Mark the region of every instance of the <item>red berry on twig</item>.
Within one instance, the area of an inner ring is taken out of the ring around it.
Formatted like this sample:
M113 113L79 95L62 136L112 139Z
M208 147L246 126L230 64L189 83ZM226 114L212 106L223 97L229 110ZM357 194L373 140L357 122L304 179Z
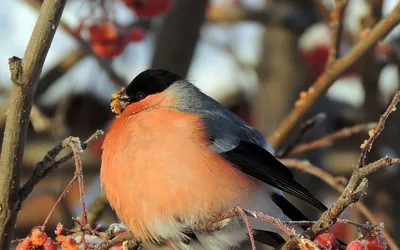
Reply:
M368 250L383 250L387 249L387 244L383 237L381 235L377 235L375 236L371 236L367 237L364 241L366 246L367 246Z
M31 243L28 237L26 238L17 245L16 250L29 250L29 249L31 245Z
M324 232L316 236L316 237L314 240L314 242L316 242L327 249L337 249L338 247L338 243L336 239L335 235L328 231L326 232Z
M353 241L349 243L346 249L347 250L368 250L366 246L363 242L356 240L357 241Z

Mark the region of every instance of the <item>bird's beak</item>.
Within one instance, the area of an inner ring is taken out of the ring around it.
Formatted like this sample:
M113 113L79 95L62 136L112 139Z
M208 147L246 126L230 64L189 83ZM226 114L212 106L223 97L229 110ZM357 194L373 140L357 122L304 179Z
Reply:
M124 109L129 103L129 98L126 93L125 88L121 88L121 90L111 95L111 103L110 101L111 111L114 113L118 115L121 114Z

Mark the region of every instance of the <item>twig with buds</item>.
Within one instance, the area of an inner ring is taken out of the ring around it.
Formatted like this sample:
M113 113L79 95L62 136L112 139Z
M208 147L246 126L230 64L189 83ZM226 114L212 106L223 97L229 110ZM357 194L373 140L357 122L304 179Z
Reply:
M331 64L331 65L301 97L296 103L295 107L287 117L283 120L278 128L269 139L272 146L277 150L278 150L299 122L334 82L337 79L356 62L371 48L381 39L389 33L400 21L400 3L398 3L389 15L380 20L371 30L368 35L362 39L345 55Z
M385 122L390 114L395 110L400 98L400 91L398 91L387 109L381 117L375 129L369 131L369 137L361 146L362 150L358 161L354 168L352 175L345 189L337 200L327 211L323 213L319 220L310 228L303 235L313 239L316 234L332 226L343 211L347 207L351 204L357 202L365 192L368 184L367 176L381 168L387 166L400 163L400 158L392 158L386 157L366 165L365 164L366 153L371 149L374 141L377 138L384 128Z
M333 188L340 193L344 192L345 188L345 183L346 185L348 181L346 177L340 176L336 176L338 177L333 176L329 173L306 160L290 159L280 159L280 161L288 167L293 168L302 172L310 174L322 180ZM366 218L370 222L373 224L379 224L379 222L370 210L361 202L356 202L355 206ZM399 248L394 240L387 231L383 228L381 228L381 232L388 244L389 248L395 250L399 250ZM340 219L338 219L338 223Z
M345 10L348 3L348 0L335 0L335 9L331 14L330 16L331 22L330 24L332 28L331 41L330 50L327 64L326 66L328 70L339 57L341 40L343 29L343 22Z
M360 124L350 127L346 127L327 135L320 138L314 141L298 145L291 150L288 155L292 156L320 148L331 146L334 141L350 137L354 135L366 132L376 127L376 123L367 123L365 124Z

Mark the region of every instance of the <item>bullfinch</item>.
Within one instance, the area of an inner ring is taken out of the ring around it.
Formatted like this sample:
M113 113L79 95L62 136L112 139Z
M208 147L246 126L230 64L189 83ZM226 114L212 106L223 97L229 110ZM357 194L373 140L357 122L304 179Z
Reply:
M112 95L111 108L116 117L111 124L104 140L101 170L101 181L102 187L117 215L138 238L146 242L166 242L172 249L183 250L225 250L237 248L240 243L248 239L248 232L241 217L232 218L226 224L215 230L204 230L205 226L213 223L218 215L234 207L258 211L283 220L303 220L308 219L286 199L282 192L286 192L308 203L322 212L327 208L307 190L295 180L290 170L274 157L273 150L262 134L219 103L202 92L190 82L171 72L160 69L149 69L137 75L127 87ZM276 246L284 242L281 231L270 224L250 218L256 240Z

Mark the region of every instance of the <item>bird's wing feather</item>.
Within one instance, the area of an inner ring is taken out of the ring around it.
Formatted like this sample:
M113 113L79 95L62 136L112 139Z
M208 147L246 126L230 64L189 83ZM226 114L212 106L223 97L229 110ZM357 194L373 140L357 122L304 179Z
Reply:
M319 201L306 189L302 185L295 181L293 175L289 169L278 160L269 152L263 148L250 142L240 141L240 143L233 149L229 151L221 153L224 158L229 161L242 172L250 176L270 185L295 196L296 197L307 202L322 211L328 209Z
M175 92L180 94L178 99L180 104L176 108L186 112L202 115L202 121L213 150L221 155L244 173L272 186L289 193L301 199L322 210L326 210L325 206L311 195L304 187L294 180L293 175L289 169L274 157L272 148L261 133L226 108L191 85L186 85ZM188 96L196 96L199 98L185 98Z

